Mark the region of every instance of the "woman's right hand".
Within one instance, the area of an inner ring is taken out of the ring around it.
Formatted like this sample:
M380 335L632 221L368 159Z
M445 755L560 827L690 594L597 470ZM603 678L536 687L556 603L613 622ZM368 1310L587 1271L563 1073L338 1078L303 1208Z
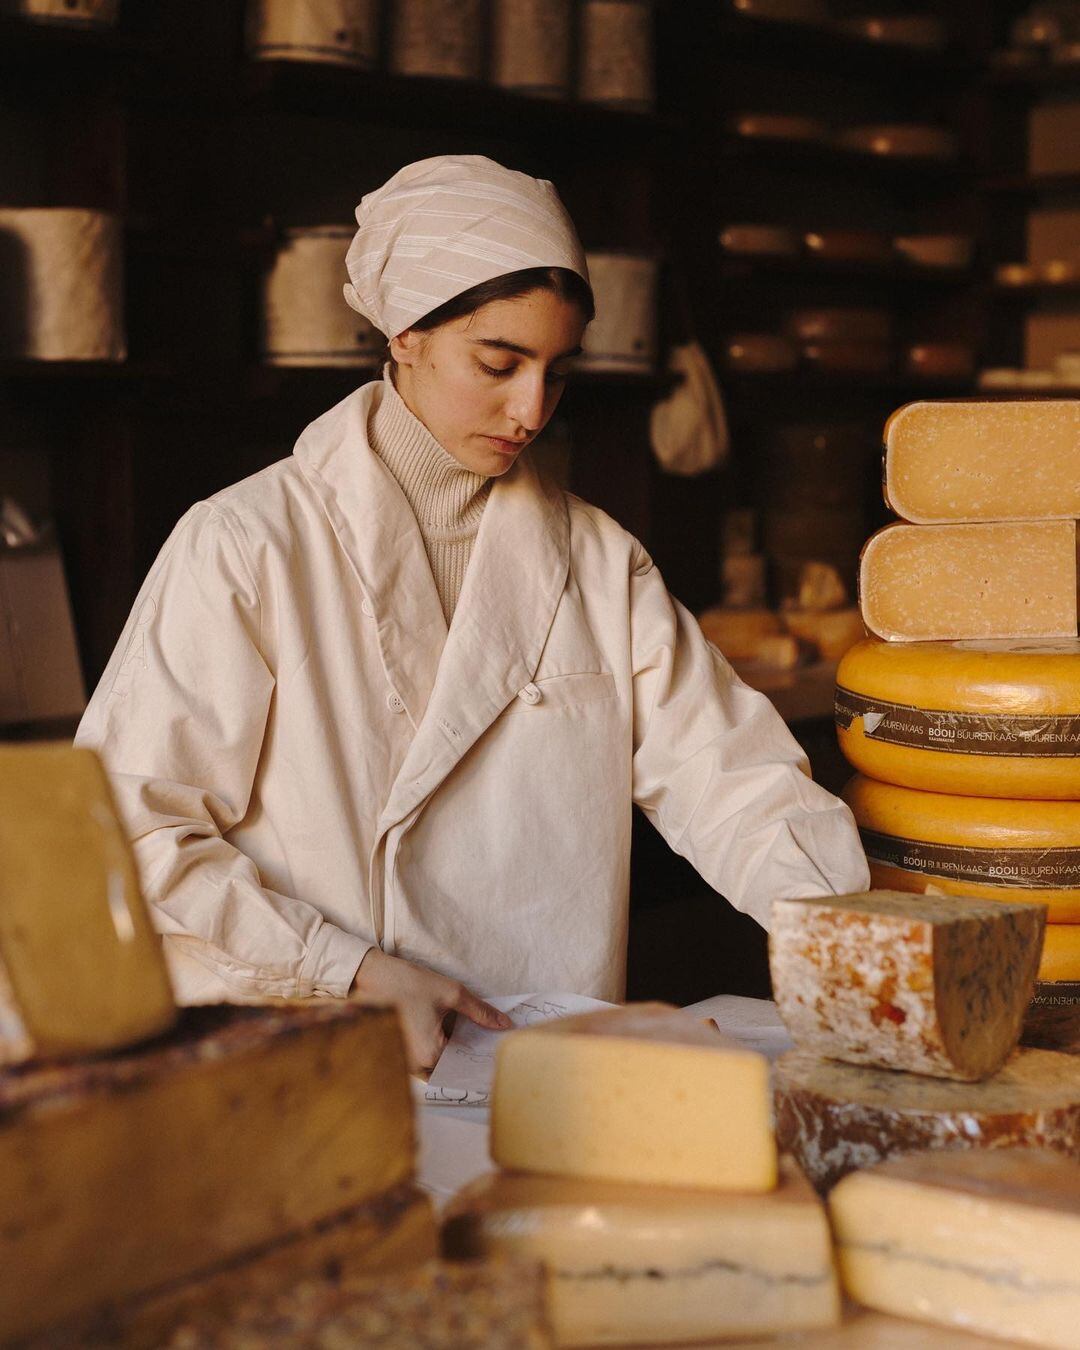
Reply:
M394 1004L401 1020L410 1072L427 1073L435 1066L448 1038L448 1023L452 1023L453 1015L460 1014L482 1027L493 1030L506 1030L513 1025L510 1019L472 993L459 982L385 953L375 946L365 956L355 976L349 997L357 1001Z

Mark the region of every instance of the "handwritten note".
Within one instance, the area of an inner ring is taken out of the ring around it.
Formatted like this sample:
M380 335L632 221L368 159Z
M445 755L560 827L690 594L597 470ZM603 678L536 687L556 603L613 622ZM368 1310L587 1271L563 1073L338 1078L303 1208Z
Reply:
M508 1033L484 1029L459 1016L452 1034L424 1090L423 1100L426 1105L489 1107L493 1081L495 1051L501 1036ZM515 1029L614 1005L584 996L566 993L544 993L493 998L486 1001L509 1016Z

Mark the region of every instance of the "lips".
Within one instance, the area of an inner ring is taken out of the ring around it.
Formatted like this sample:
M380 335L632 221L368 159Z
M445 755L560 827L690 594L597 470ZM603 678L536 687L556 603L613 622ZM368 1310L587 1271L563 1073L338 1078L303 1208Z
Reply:
M517 454L527 445L527 440L510 440L494 437L486 437L489 441L500 453L507 454Z

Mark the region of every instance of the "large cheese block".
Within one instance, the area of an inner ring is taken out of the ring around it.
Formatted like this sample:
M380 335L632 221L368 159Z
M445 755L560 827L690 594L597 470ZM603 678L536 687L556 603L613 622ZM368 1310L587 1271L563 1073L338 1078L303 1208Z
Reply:
M62 1345L122 1347L126 1350L157 1350L180 1328L231 1323L253 1300L269 1298L301 1280L332 1278L338 1280L414 1267L438 1255L438 1231L430 1197L410 1183L404 1183L341 1214L262 1247L194 1279L179 1281L95 1313L92 1317L74 1319L31 1340L32 1350L53 1350Z
M1038 970L1038 977L1041 982L1080 982L1080 923L1070 924L1052 924L1047 926L1043 951Z
M1003 1149L962 1155L922 1154L893 1160L843 1179L830 1194L829 1207L837 1242L837 1256L846 1293L861 1303L885 1312L1012 1339L1028 1344L1073 1350L1080 1345L1080 1166L1044 1150Z
M171 1350L361 1350L371 1346L391 1350L547 1350L552 1344L544 1302L543 1272L535 1263L481 1262L458 1264L433 1259L414 1268L378 1276L340 1276L334 1271L319 1279L304 1280L264 1297L250 1299L230 1317L196 1318L176 1330L165 1344Z
M777 1157L771 1122L768 1061L682 1011L656 1002L589 1013L512 1032L502 1038L497 1051L491 1127L491 1156L500 1166L528 1172L723 1190L766 1191L777 1185Z
M827 611L804 610L785 608L781 615L783 623L789 632L815 649L820 659L831 662L839 661L851 647L865 638L865 630L859 608L853 606Z
M1049 924L1080 923L1080 801L1039 801L966 797L918 791L855 775L842 794L853 812L867 857L874 887L917 892L930 890L973 897L1047 904Z
M118 818L103 768L93 751L57 744L0 746L0 1011L0 1065L39 1058L106 1051L161 1033L172 1025L177 1015L158 937L151 927L127 838Z
M1072 521L1031 521L927 526L891 525L877 532L865 544L860 561L859 584L860 603L867 628L885 639L903 641L1077 636L1077 527Z
M813 1185L825 1192L850 1171L871 1166L893 1155L925 1149L962 1148L1049 1147L1080 1163L1080 1058L1050 1050L1021 1048L997 1074L982 1083L968 1083L841 1063L798 1048L780 1057L774 1064L777 1140L782 1149L793 1153Z
M299 1008L188 1009L175 1035L143 1048L76 1065L9 1072L0 1078L0 1174L4 1179L3 1224L0 1230L0 1342L220 1266L223 1262L340 1213L400 1184L412 1175L414 1152L411 1098L400 1029L393 1010L342 1004Z
M1046 912L1039 907L945 896L916 896L890 890L859 895L773 900L769 941L769 959L774 995L781 1015L797 1045L849 1062L969 1081L979 1080L997 1071L1017 1044L1039 961Z
M751 1334L772 1334L837 1324L840 1315L829 1232L822 1205L791 1159L784 1160L779 1188L765 1195L730 1194L494 1173L475 1181L450 1203L443 1239L450 1256L469 1258L498 1255L542 1261L548 1273L549 1306L558 1345L659 1345Z
M884 493L894 513L916 524L1037 519L1071 519L1080 517L1080 400L1049 400L1020 402L914 402L899 409L887 420L884 432Z
M922 790L972 796L1080 800L1080 641L1072 639L1025 642L988 641L892 643L871 639L852 647L844 656L837 674L835 716L840 747L847 759L863 773L883 781Z
M729 660L752 660L764 639L782 634L782 626L778 613L764 608L735 609L731 608L713 608L699 615L699 623L704 634Z

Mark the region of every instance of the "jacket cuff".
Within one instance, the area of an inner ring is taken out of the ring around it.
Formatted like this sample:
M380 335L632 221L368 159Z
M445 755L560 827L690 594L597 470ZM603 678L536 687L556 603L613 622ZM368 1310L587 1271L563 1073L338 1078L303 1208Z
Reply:
M346 998L359 965L374 944L348 933L328 922L324 922L313 940L297 977L297 995L302 996L315 992L338 998Z

